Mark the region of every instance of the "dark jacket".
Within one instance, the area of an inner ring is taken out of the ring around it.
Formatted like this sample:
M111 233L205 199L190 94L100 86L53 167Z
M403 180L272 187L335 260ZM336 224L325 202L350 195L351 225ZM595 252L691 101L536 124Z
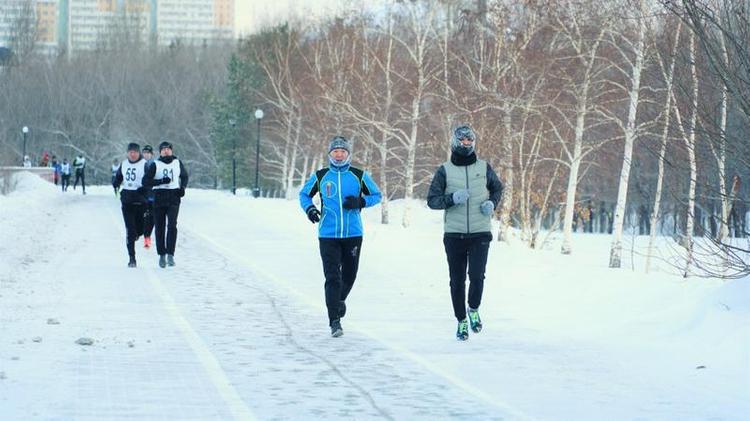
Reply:
M160 188L151 190L154 198L154 207L164 207L172 205L179 205L185 193L185 189L188 184L188 173L185 168L182 161L175 156L169 157L161 157L157 160L169 165L174 159L178 159L180 172L179 179L179 188L169 189L164 189ZM156 162L146 166L145 175L143 180L143 184L147 189L164 184L161 177L156 178L156 171L157 167Z
M143 187L145 196L149 204L153 204L154 200L154 196L152 188L152 186L148 186L144 185ZM145 178L145 174L148 174L149 168L150 167L154 167L154 172L155 170L155 165L154 160L148 160L145 165L145 169L144 180Z

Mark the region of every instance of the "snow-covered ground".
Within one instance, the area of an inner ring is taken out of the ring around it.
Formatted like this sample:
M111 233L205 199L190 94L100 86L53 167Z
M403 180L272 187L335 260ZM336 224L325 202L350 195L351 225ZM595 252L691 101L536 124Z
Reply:
M666 263L649 275L642 275L643 262L636 252L633 272L628 251L623 270L607 270L609 236L577 235L572 256L562 256L555 250L532 251L520 244L492 244L481 313L486 329L463 344L456 341L442 241L441 215L416 201L412 228L379 225L379 208L365 209L366 231L358 280L350 297L343 338L329 337L323 297L323 279L315 230L294 201L259 199L213 191L188 190L181 209L176 268L158 269L155 251L138 248L139 269L128 269L120 207L110 187L90 187L86 196L72 190L64 194L34 176L22 175L16 192L0 198L0 419L426 419L542 419L546 420L655 419L746 419L750 411L750 279L727 281L674 276ZM91 347L75 344L80 337L94 339ZM647 239L637 238L635 248L641 251ZM391 203L395 217L403 204Z

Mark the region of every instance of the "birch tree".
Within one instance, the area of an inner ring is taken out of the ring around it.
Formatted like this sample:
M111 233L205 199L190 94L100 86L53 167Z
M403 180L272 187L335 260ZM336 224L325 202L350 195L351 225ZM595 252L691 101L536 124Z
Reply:
M673 85L674 72L682 25L678 20L673 46L669 58L670 62L666 69L660 56L658 60L665 83L665 104L662 113L664 120L662 128L660 149L658 155L658 162L657 183L654 198L653 208L650 217L650 226L649 241L646 254L645 272L649 274L657 230L657 223L661 207L661 201L665 168L666 150L668 142L672 110Z
M607 140L598 139L586 142L584 136L588 130L604 125L601 112L595 104L603 75L607 70L598 56L602 42L611 24L611 19L588 16L580 10L573 9L568 15L557 14L555 29L559 34L552 47L558 50L558 65L569 72L559 75L560 82L566 86L560 96L569 97L571 102L568 106L558 100L548 105L559 120L551 124L552 132L564 150L564 163L569 169L564 210L562 254L570 254L572 250L572 228L581 164L586 156L605 144ZM567 134L573 131L573 141L569 140ZM592 121L587 121L591 115L598 117Z
M404 187L404 212L402 218L402 226L407 227L411 224L411 200L414 194L415 180L415 167L420 123L422 118L422 101L439 68L432 63L429 57L429 48L435 35L434 28L435 7L428 4L424 6L417 3L404 6L407 21L407 25L413 31L407 40L399 36L394 39L401 47L410 61L411 69L405 70L410 73L416 71L416 75L410 76L406 74L402 75L411 81L411 92L412 98L408 115L408 134L402 138L406 148Z
M726 239L728 235L728 229L730 206L730 196L727 192L726 158L727 140L728 96L728 85L722 81L721 92L720 119L718 135L718 145L714 146L714 142L708 142L717 164L721 213L719 232L717 239L718 243L723 243ZM723 33L717 33L719 41L722 61L722 65L729 68L729 59L725 37ZM721 23L721 18L719 17L719 23Z
M692 83L692 97L691 118L688 127L688 136L684 138L688 155L690 169L689 174L689 186L687 200L688 207L687 212L685 240L686 254L686 262L683 277L687 278L690 274L690 270L693 259L693 242L695 199L697 175L697 167L695 151L698 108L698 99L699 89L696 58L695 36L691 35L689 43L689 52L690 68Z
M631 65L632 72L630 76L629 103L627 121L624 130L624 137L625 141L622 166L620 175L617 201L614 214L613 237L610 253L609 268L617 268L621 267L622 243L622 237L628 190L629 179L634 145L636 138L636 123L640 92L641 76L644 64L644 48L646 28L646 10L644 0L638 0L638 5L635 17L637 24L637 38L633 47L634 61ZM630 61L626 54L622 54L624 61ZM626 36L621 38L623 40L627 40Z

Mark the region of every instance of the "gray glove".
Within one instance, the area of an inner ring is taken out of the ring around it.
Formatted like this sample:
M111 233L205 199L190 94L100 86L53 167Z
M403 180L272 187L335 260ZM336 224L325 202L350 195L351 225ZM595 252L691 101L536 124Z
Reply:
M495 208L495 204L490 200L485 200L480 206L481 213L487 216L491 215L493 212Z
M452 199L455 205L456 204L462 204L466 202L469 198L470 194L468 189L462 189L452 193Z

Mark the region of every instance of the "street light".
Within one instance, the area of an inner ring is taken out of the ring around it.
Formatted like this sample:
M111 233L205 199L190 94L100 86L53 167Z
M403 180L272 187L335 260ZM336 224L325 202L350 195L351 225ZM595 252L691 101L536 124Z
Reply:
M22 129L23 137L23 152L22 159L25 160L26 154L26 143L27 135L29 131L29 128L26 126L25 125Z
M264 115L263 110L259 108L255 110L255 116L257 123L256 151L256 157L255 180L255 186L253 191L253 195L256 199L260 195L260 191L258 182L259 178L259 153L260 137L260 133L261 121Z
M233 119L229 119L229 123L233 129L231 134L232 138L232 146L233 144L232 151L232 193L236 195L236 136L234 130L237 122Z

